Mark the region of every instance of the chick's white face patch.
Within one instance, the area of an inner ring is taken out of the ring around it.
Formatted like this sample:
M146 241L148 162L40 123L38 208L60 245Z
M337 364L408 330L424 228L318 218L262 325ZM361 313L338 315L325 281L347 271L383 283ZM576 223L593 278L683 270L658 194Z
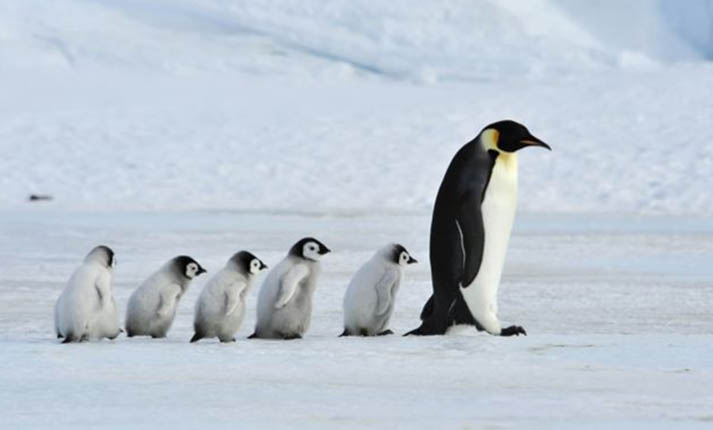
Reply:
M190 262L186 267L185 274L189 279L193 279L196 275L199 269L198 268L198 264Z
M399 260L399 265L406 266L409 264L410 256L407 252L403 251L400 253Z
M252 274L256 274L260 272L261 270L261 265L259 260L255 259L253 259L250 264L250 273Z
M320 247L317 243L311 241L304 244L303 249L303 254L304 258L309 259L314 261L318 261L321 259L322 255L319 253Z

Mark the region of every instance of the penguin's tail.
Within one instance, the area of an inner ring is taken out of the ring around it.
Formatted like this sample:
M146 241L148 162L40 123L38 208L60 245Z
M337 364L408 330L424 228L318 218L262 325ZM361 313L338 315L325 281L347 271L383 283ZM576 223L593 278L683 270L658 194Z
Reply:
M404 334L403 336L416 335L423 335L422 328L422 326L419 327Z
M343 332L337 337L344 337L349 336L352 334L348 331L349 330L345 328Z
M248 335L248 339L253 339L258 337L257 332L254 333L249 336Z
M195 333L191 339L190 342L191 343L197 342L199 340L203 338L203 336L202 336L197 333Z
M437 334L435 331L427 329L427 326L430 326L429 322L434 316L434 297L432 294L425 304L420 315L422 322L421 326L404 334L403 336L416 335L422 335Z
M420 319L423 321L429 317L433 314L434 302L434 296L432 295L427 301L424 306L420 315Z

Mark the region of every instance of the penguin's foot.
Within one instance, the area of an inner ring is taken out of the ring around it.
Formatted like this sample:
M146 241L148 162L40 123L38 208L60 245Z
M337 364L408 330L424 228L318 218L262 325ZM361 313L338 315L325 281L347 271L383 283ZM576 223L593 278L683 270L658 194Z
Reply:
M219 339L221 343L229 343L236 342L236 338L234 337L230 338L227 338Z
M302 337L300 334L296 333L291 333L293 334L282 334L281 336L283 340L287 340L302 339Z
M392 330L388 329L377 334L377 336L393 335L394 334Z
M527 336L527 334L524 328L520 326L513 325L505 328L501 329L500 336L506 336L504 337L514 336L518 336L521 334Z

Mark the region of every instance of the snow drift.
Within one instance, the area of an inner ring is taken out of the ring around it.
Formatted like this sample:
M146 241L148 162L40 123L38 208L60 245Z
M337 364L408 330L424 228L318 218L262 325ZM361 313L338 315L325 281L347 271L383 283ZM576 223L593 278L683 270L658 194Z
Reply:
M711 51L712 1L571 2L558 0L482 2L460 0L412 2L312 1L69 1L0 1L0 149L7 156L0 158L0 207L23 206L29 193L54 194L56 208L227 209L312 211L428 211L449 158L485 124L505 117L521 121L554 146L553 154L523 153L521 207L527 211L569 212L706 213L713 211L709 182L713 134L709 123L713 113Z

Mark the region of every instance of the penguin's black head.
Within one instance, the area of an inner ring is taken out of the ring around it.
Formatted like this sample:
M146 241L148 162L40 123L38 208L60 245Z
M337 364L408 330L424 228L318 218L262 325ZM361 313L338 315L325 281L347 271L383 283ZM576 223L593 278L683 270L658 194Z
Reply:
M231 257L230 261L236 264L240 270L242 270L244 273L254 275L268 268L262 261L251 253L247 251L239 251Z
M324 255L332 251L323 244L323 243L316 239L311 237L306 237L295 243L289 252L289 255L313 261L319 261L323 255Z
M174 266L181 275L186 278L190 280L199 275L207 271L195 260L191 257L183 255L176 257L172 260Z
M391 262L404 266L417 263L418 261L412 257L406 249L402 245L398 244L394 244L392 247L391 256Z
M480 136L481 141L485 146L486 150L491 151L495 151L498 153L512 153L526 147L535 146L543 147L551 151L550 146L531 134L527 128L521 124L511 120L504 120L488 125L481 131Z
M113 268L115 264L115 256L113 250L107 246L99 245L91 250L85 259L86 260L95 260L106 266L108 268Z

